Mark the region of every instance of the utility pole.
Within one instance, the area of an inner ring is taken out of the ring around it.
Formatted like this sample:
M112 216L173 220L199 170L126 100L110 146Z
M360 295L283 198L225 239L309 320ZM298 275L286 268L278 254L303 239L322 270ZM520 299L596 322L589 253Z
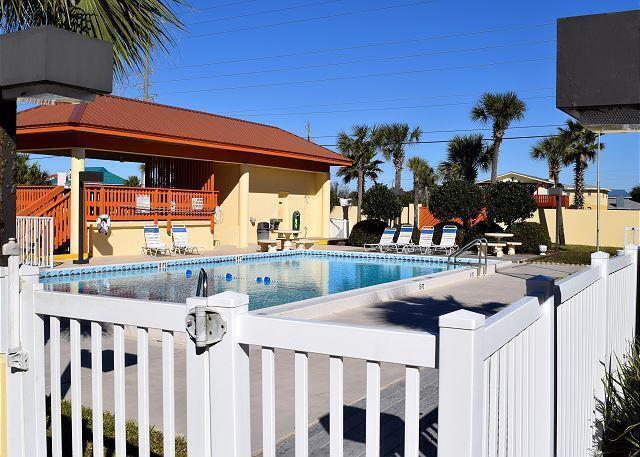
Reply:
M307 136L307 140L310 141L311 141L311 123L308 121L307 120L306 126Z
M142 89L142 95L141 99L144 101L155 101L156 97L156 94L150 93L150 89L153 84L150 80L151 75L153 74L153 70L151 65L149 49L150 46L148 45L145 51L145 57L144 70L142 74L138 75L142 77L142 84L137 86L139 90Z

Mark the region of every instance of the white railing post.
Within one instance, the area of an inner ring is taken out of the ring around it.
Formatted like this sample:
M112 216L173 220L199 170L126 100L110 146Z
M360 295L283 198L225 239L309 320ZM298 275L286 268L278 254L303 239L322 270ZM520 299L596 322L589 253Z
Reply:
M214 457L249 457L251 452L250 439L250 405L249 350L248 345L239 344L237 337L238 318L248 312L249 297L243 294L228 291L209 297L188 299L187 307L190 311L197 307L206 306L207 317L217 314L221 320L217 328L223 333L221 339L203 350L190 341L192 366L196 370L187 381L189 391L193 387L202 392L200 384L204 379L206 387L200 396L192 396L187 406L196 408L196 416L192 419L193 411L189 410L189 417L187 427L188 435L187 439L191 449L192 433L201 434L208 442L201 448L194 447L195 455L210 455ZM210 453L203 453L202 449L210 449Z
M541 318L536 322L535 343L535 355L534 394L535 410L534 424L535 436L533 437L534 447L533 455L543 457L550 457L554 456L555 416L555 358L556 354L555 327L555 279L544 276L536 276L526 281L527 296L534 296L539 299L541 310Z
M635 244L629 244L624 247L625 255L630 255L632 261L634 276L633 274L631 289L632 293L635 294L635 300L636 305L635 310L635 315L632 321L634 326L633 335L640 335L640 285L639 280L640 276L639 261L639 246Z
M608 331L609 327L609 316L611 304L609 302L608 286L609 280L609 272L608 263L610 255L604 252L599 251L591 254L591 268L599 268L600 278L598 282L598 321L598 332L597 341L601 342L601 357L600 361L606 363L611 352L611 346L610 342L611 336Z
M459 310L439 317L440 336L439 359L439 383L438 456L443 457L473 457L481 454L482 448L483 397L484 388L483 365L483 356L484 346L483 341L485 316L465 310Z

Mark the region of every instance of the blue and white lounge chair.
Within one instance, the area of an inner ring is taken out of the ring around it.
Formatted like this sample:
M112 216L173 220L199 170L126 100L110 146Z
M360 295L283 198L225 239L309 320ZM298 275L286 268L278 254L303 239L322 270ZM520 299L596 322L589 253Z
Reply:
M173 225L172 228L172 232L173 252L180 254L199 254L198 247L189 245L189 243L186 226L182 225Z
M381 236L379 243L372 243L364 244L365 251L370 249L373 250L378 250L381 252L386 248L393 244L393 239L395 235L396 231L394 228L386 228Z
M433 245L434 227L432 226L426 226L421 229L419 241L418 245L414 247L419 250L421 254L427 254L431 253L431 250Z
M446 254L450 254L455 251L457 247L456 243L457 227L454 225L445 225L443 229L441 240L439 245L433 245L431 249L435 252L442 251Z
M151 255L166 254L171 254L171 250L162 242L160 241L159 228L157 225L144 226L145 246L142 247L143 254Z
M387 250L393 250L396 252L404 251L402 252L413 252L413 244L411 240L413 233L413 226L409 225L401 225L397 241L389 246Z

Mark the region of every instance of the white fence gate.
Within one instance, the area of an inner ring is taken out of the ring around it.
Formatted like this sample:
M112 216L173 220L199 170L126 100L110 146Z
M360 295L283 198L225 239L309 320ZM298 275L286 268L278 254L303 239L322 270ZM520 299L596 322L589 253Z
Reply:
M538 277L528 281L528 293L537 297L526 297L485 320L483 315L466 311L457 311L440 317L440 382L438 455L447 457L494 456L593 456L596 418L596 398L602 398L604 366L617 357L622 359L636 333L638 254L638 246L629 245L622 256L612 258L601 252L593 254L591 266L556 283L548 278Z
M261 347L262 445L264 457L276 456L275 349L292 350L295 383L291 401L294 411L296 457L309 455L309 353L329 356L329 455L342 457L344 438L344 357L366 360L366 456L380 455L381 363L403 364L405 375L404 456L419 456L420 367L440 367L438 453L440 457L503 456L586 456L592 454L595 417L594 400L602 394L600 362L621 354L635 331L638 247L628 246L624 255L610 259L606 254L594 253L590 267L555 284L550 278L536 277L528 283L528 296L486 319L483 315L461 310L440 317L440 342L430 333L259 315L248 312L248 295L227 292L206 298L189 298L188 305L42 291L37 268L22 265L19 279L17 256L10 257L9 280L0 276L0 298L9 316L3 316L1 339L8 342L7 396L9 457L46 456L49 438L52 456L64 455L61 418L61 325L68 321L69 339L71 418L71 456L83 456L82 384L90 379L94 454L101 457L105 444L102 428L104 404L103 329L112 328L114 416L116 456L126 456L126 404L137 405L139 455L150 456L150 331L161 343L161 393L165 456L175 456L176 395L174 338L185 338L187 451L191 457L247 457L251 454L249 345ZM124 393L132 381L125 378L127 332L135 336L136 376L135 399ZM90 350L90 377L81 377L83 351ZM46 392L50 393L50 439L47 435Z
M54 249L54 226L52 217L17 216L16 219L16 235L20 251L20 263L34 266L52 268L54 263L53 253Z

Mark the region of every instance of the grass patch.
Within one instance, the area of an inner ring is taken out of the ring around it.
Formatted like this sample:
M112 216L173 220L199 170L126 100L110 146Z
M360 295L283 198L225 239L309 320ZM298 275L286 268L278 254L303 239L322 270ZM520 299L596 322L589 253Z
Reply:
M62 455L72 455L71 436L71 403L65 400L61 402L62 419ZM89 457L93 456L92 432L93 428L91 408L82 407L82 416L83 456ZM106 410L103 414L105 456L115 456L115 416ZM126 420L127 456L138 456L138 424L132 420ZM163 444L163 433L150 426L150 444L151 456L160 457L164 455ZM177 435L175 441L175 457L187 457L187 444L185 436ZM48 455L51 455L51 428L49 399L47 399L47 437Z
M581 245L565 245L556 250L554 246L550 246L550 250L546 256L540 256L529 259L530 262L576 264L581 265L589 265L591 262L591 254L595 252L596 250L594 246ZM602 247L601 245L600 250L608 253L612 256L617 255L616 251L620 248L612 247Z

